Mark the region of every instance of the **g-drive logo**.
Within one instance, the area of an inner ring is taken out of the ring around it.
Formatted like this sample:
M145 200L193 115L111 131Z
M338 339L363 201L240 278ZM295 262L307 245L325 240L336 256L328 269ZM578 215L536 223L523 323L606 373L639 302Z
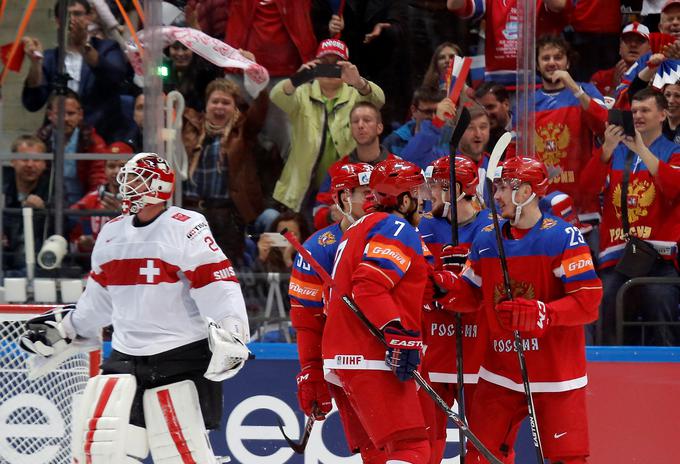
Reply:
M55 405L48 399L40 395L25 393L11 397L0 404L0 462L5 463L39 464L56 462L62 448L66 431L63 417ZM13 419L27 414L30 410L30 420L20 421ZM15 447L18 442L24 449L20 450ZM27 449L32 450L31 454L27 454Z

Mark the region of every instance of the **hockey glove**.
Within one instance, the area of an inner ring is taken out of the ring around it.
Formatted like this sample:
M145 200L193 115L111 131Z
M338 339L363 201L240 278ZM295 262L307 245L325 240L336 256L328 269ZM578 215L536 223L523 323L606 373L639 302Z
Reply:
M385 363L402 382L412 378L411 373L416 370L420 362L420 352L422 348L422 340L419 332L405 329L399 323L392 323L385 327L383 331L388 348L386 354Z
M502 327L508 330L517 330L521 332L527 332L534 336L541 336L550 324L550 306L539 300L530 300L523 298L517 298L514 300L508 300L498 303L495 308L498 320Z
M462 270L468 258L469 250L467 246L455 246L451 244L447 244L442 248L441 255L442 266L444 270L451 271L458 275Z
M206 379L217 382L228 379L236 375L244 365L246 360L250 357L250 352L245 344L248 334L244 332L243 325L238 323L237 319L229 317L218 323L209 318L206 318L208 322L208 336L209 346L212 353L211 359L208 367L204 375Z
M315 420L323 420L327 414L331 411L332 407L331 399L328 386L323 376L323 369L317 366L309 365L304 367L297 376L297 393L299 405L302 411L308 416L314 415Z
M88 337L82 337L76 333L70 321L69 314L76 310L74 305L56 307L44 314L26 321L26 330L20 339L20 347L32 355L27 359L29 380L33 380L43 375L53 372L63 362L75 354L87 352L101 349L101 337L99 332Z
M63 320L70 312L74 310L75 306L70 305L63 307L58 307L46 313L31 319L27 321L25 325L26 331L21 337L20 342L20 347L26 352L46 357L49 357L66 350L76 336L72 329L63 324Z

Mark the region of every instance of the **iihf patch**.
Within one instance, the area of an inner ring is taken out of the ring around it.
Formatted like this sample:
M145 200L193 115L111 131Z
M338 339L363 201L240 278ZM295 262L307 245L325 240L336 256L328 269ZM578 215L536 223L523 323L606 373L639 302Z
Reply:
M318 237L318 244L321 246L328 246L333 244L336 242L336 238L334 234L330 231L326 231Z
M184 222L191 218L190 217L179 212L178 212L173 215L170 217L177 220L181 222Z

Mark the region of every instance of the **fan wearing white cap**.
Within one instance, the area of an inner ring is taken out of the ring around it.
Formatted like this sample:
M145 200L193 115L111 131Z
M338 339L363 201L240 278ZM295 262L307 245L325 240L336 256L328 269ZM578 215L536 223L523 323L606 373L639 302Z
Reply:
M654 78L661 63L667 60L680 60L680 0L666 0L661 9L660 21L658 28L660 33L649 33L650 52L644 53L626 73L616 91L616 96L618 101L617 106L622 107L629 103L628 98L643 88ZM675 83L675 80L670 81L664 78L662 83L658 78L651 83L660 90L664 84ZM664 73L669 75L673 73Z
M625 26L622 31L620 38L619 49L620 59L614 67L596 72L590 80L604 96L613 96L617 86L620 84L623 77L629 68L634 65L639 58L650 50L649 36L650 32L647 26L637 22L633 22Z
M125 214L111 220L101 229L92 254L91 269L86 289L74 307L59 307L27 322L21 344L25 350L56 365L75 350L96 349L102 326L113 325L112 353L102 365L102 374L90 379L75 414L72 449L74 460L98 464L142 462L150 451L154 461L216 463L206 432L219 427L222 410L222 380L235 376L248 358L249 325L241 289L230 261L216 244L205 218L197 212L166 205L174 189L175 173L164 159L153 153L138 153L122 167L118 176Z

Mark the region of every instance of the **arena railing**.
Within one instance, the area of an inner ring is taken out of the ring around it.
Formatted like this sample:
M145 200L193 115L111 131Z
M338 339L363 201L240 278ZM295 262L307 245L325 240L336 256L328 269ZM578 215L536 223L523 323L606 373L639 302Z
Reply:
M631 327L640 327L640 330L644 330L644 327L656 327L663 326L680 327L680 320L674 321L633 321L625 319L624 310L624 299L627 292L637 286L653 284L671 285L680 286L680 277L637 277L626 281L619 289L616 296L616 323L615 327L616 333L616 345L623 345L624 337L624 329Z

